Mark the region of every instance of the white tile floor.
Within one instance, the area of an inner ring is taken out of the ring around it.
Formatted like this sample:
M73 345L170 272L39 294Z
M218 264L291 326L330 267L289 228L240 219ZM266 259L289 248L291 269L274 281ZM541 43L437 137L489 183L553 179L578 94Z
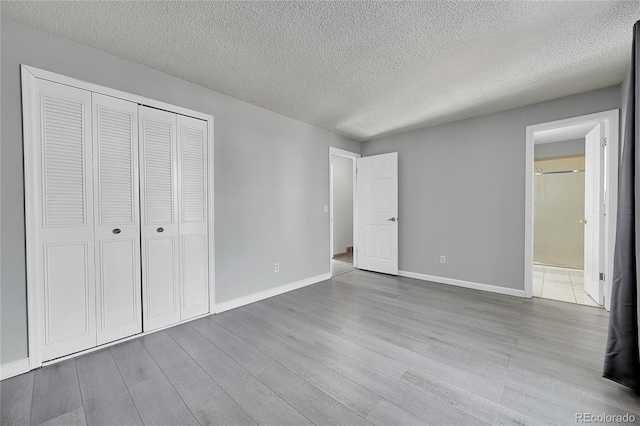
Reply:
M534 285L533 296L592 306L599 306L584 290L584 270L562 268L538 265L534 265Z

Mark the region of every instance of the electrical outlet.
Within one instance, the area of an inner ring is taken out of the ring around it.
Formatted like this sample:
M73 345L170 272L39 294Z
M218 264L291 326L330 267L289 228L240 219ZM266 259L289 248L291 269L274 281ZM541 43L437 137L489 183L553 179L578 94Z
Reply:
M443 255L441 255L440 258L440 262L441 264L445 264L446 262L446 257Z
M275 263L274 270L275 272L279 272L280 266L279 268L279 263Z

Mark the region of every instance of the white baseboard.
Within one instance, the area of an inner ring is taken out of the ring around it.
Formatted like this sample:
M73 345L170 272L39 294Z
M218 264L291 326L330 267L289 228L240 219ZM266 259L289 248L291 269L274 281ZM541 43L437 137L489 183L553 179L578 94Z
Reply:
M11 363L5 364L0 366L0 380L4 380L27 372L30 370L30 363L29 358L25 358Z
M44 367L58 363L80 356L84 355L126 342L132 340L140 338L166 329L191 322L211 315L210 313L206 313L180 322L163 326L149 331L143 332L129 336L123 338L90 348L81 351L43 362L40 366ZM38 365L34 368L40 367Z
M451 285L473 289L519 297L525 297L524 290L512 289L499 286L479 283L455 279L448 278L429 275L405 271L398 271L398 275L405 277Z
M325 273L287 284L267 290L256 293L238 298L229 301L216 304L214 312L219 313L249 304L275 296L329 279L331 278L331 273Z

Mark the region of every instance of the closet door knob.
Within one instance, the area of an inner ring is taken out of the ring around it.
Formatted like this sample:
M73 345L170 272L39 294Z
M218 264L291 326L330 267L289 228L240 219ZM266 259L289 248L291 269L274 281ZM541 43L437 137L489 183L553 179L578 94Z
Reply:
M157 227L157 232L160 233L164 231L164 228L160 227L158 229Z
M117 228L116 228L112 230L112 233L115 234L119 234L121 233L121 229Z

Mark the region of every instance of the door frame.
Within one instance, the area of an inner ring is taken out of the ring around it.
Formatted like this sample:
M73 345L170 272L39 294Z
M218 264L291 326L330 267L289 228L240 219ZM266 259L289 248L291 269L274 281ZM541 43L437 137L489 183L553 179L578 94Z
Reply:
M333 235L334 231L333 220L333 190L332 155L335 155L351 159L352 161L352 174L353 196L352 204L353 210L353 266L357 269L357 258L356 254L357 248L357 195L356 172L356 159L361 158L361 154L356 153L329 146L329 219L330 233L329 258L330 274L334 273L332 269L333 265L332 261L333 257L333 245L334 239Z
M600 245L604 249L605 275L604 287L605 309L609 312L611 293L611 281L613 274L613 256L615 241L615 230L617 210L619 154L619 108L606 111L526 126L525 161L525 244L524 267L524 294L526 298L533 298L533 231L534 205L533 201L534 139L534 134L539 131L560 128L574 125L590 123L601 123L605 126L606 148L606 173L606 186L607 190L603 196L604 204L605 224Z
M37 290L35 263L36 253L36 236L33 231L36 221L35 209L39 195L35 193L34 171L35 163L35 153L33 149L35 130L40 123L36 121L38 102L36 88L37 79L46 80L113 97L175 113L200 119L207 122L208 138L208 192L207 196L208 218L208 237L209 263L208 267L209 283L209 313L192 319L216 313L215 293L214 176L214 119L212 115L188 109L141 96L87 82L70 77L22 64L21 69L21 77L23 132L25 204L27 306L28 356L30 370L58 362L85 353L91 352L157 331L142 333L43 363L41 345L40 313L43 307L42 297Z

